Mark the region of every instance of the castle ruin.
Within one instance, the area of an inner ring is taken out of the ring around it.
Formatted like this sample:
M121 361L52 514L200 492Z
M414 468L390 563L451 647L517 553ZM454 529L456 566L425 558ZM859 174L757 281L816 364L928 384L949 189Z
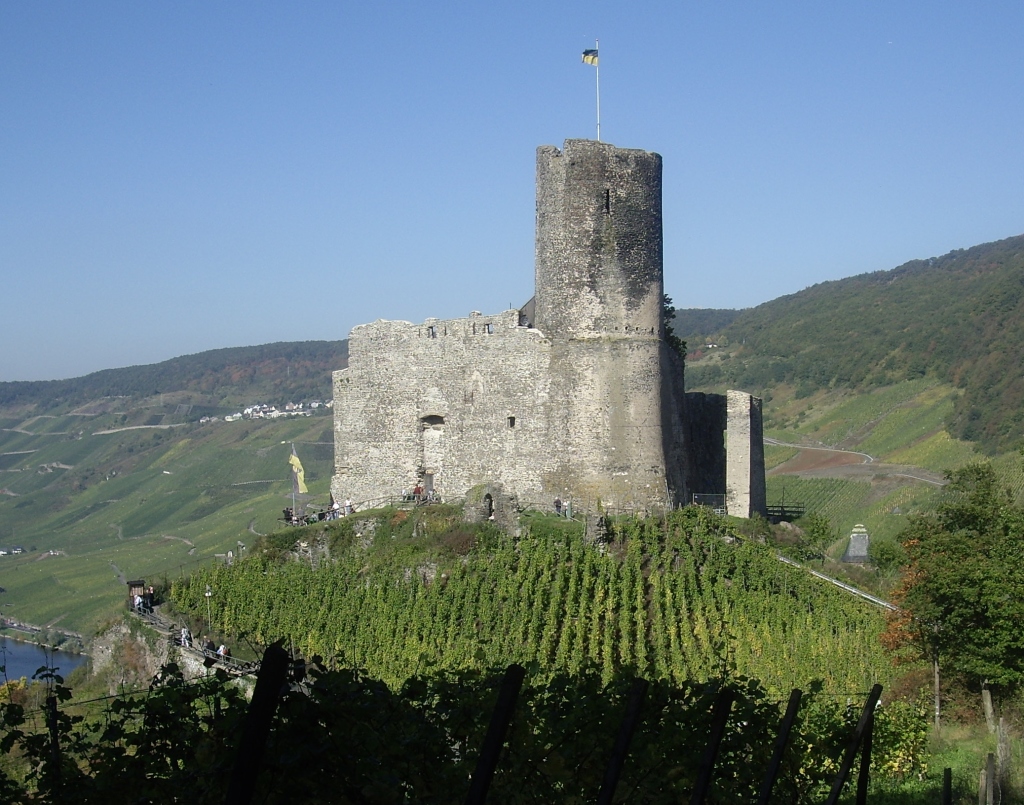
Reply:
M555 497L572 503L577 510L656 510L691 503L694 494L722 495L729 514L745 517L766 510L760 400L737 390L724 395L684 393L684 360L665 340L663 305L662 160L658 154L587 140L567 140L562 150L546 145L537 150L535 295L522 309L449 320L428 319L421 324L381 320L353 328L349 338L349 368L334 373L335 467L331 490L337 500L375 501L420 487L447 500L459 499L480 485L493 486L527 506L550 507Z

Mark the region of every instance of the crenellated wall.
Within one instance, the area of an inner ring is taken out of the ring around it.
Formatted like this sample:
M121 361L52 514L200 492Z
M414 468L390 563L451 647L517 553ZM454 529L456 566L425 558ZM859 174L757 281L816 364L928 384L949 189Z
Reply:
M349 368L335 373L335 475L331 486L336 498L364 501L400 493L422 483L430 484L443 497L460 496L477 484L497 480L531 501L540 501L541 477L546 468L549 344L538 330L519 325L516 309L493 316L475 316L453 320L428 320L422 324L383 320L353 328L349 343Z

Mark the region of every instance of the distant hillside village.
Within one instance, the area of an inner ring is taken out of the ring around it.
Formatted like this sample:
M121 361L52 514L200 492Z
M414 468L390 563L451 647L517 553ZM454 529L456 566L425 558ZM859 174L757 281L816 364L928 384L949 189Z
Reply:
M316 400L309 402L294 403L288 402L279 409L277 406L265 404L256 404L245 408L240 412L225 416L224 421L230 422L245 419L273 419L292 416L312 416L315 410L322 408L327 409L333 409L333 401L330 400L326 402ZM216 421L217 417L206 416L200 419L200 423Z

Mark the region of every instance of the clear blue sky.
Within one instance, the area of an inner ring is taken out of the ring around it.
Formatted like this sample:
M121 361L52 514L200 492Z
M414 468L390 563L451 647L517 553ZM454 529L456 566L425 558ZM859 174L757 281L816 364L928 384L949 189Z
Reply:
M533 294L534 148L594 134L594 68L581 63L581 51L601 39L602 138L617 145L655 150L664 156L666 289L679 307L749 307L812 285L1024 232L1024 2L753 2L387 2L0 2L0 380L54 379L216 348L288 340L343 339L353 325L379 318L420 320L517 307Z

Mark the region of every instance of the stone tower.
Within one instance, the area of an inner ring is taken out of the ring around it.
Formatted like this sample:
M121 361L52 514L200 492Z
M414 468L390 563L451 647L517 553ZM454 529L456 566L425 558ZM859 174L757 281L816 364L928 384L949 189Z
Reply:
M334 373L335 461L332 492L337 500L350 498L362 509L398 499L484 500L491 489L522 506L549 508L556 498L572 502L575 511L624 510L654 511L690 502L690 492L729 497L728 511L744 516L765 508L759 400L743 395L685 394L683 359L663 339L662 159L658 154L587 140L567 140L562 149L546 145L537 150L535 295L522 309L419 323L380 320L355 327L349 335L349 367Z
M662 355L663 249L661 201L662 161L658 154L587 140L567 140L562 151L547 145L537 150L536 290L534 324L551 342L549 430L554 457L543 487L620 507L650 508L672 504L677 496L676 484L666 476L666 446L663 431Z

